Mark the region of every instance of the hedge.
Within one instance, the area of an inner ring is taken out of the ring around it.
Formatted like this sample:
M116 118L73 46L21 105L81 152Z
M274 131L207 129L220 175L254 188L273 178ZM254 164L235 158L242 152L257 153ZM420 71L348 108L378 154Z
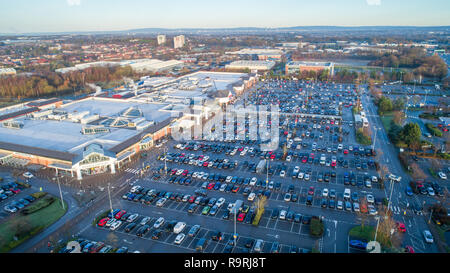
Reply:
M39 199L47 195L47 192L37 192L32 194L31 195L31 196L37 199Z
M33 213L50 205L57 199L51 196L48 196L37 201L34 204L30 205L22 210L21 213L25 215L27 215Z
M425 125L428 130L429 130L431 134L435 136L442 137L443 135L442 131L440 131L437 127L430 123L426 123Z

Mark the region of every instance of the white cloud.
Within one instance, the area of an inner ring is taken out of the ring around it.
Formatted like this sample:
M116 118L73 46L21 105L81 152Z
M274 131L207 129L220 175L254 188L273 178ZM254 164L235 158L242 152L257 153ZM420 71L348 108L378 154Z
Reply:
M367 4L372 6L376 5L374 6L377 6L381 5L381 0L366 0Z
M81 0L67 0L67 4L70 6L79 6L81 4Z

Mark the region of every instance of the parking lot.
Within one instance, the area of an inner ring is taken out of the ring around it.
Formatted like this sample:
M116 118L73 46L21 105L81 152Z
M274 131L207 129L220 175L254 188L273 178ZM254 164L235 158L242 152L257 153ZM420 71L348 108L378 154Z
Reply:
M376 171L375 152L371 146L356 145L351 107L354 102L355 87L351 85L334 86L328 85L311 87L294 85L281 86L279 91L272 83L246 96L244 105L261 105L278 102L283 113L280 118L280 144L277 150L265 151L260 149L261 139L249 140L248 127L244 129L245 140L226 140L180 141L170 140L144 163L149 169L142 176L139 169L129 168L125 171L136 175L132 185L140 186L139 190L125 194L121 199L113 201L113 208L139 214L137 222L145 216L151 217L150 226L160 217L164 217L167 223L171 221L186 222L185 233L194 225L200 225L201 229L194 237L186 237L180 245L173 243L177 235L169 230L162 232L158 239L152 239L153 226L141 239L132 232L125 232L126 222L112 232L104 227L86 227L84 234L102 234L117 233L122 241L139 246L145 246L141 241L150 241L152 250L155 244L160 244L157 249L163 252L175 252L194 251L199 240L205 237L209 242L204 252L247 252L253 250L244 246L249 239L261 239L265 242L263 252L270 252L274 242L280 243L279 252L290 252L293 245L303 253L315 249L322 252L355 252L347 246L350 239L347 235L350 228L358 224L367 216L368 223L376 224L374 217L382 206L386 195ZM230 213L229 206L239 200L243 200L243 206L236 216L236 232L239 236L237 247L226 247L235 229L234 214ZM311 236L309 222L312 217L318 217L325 225L324 236L319 238ZM264 213L256 226L252 224L255 216L255 203L265 195L266 200ZM218 242L211 240L211 236L218 231L223 232L223 239ZM395 215L403 214L403 208L393 204L392 211ZM298 98L298 104L289 103L291 97ZM235 122L234 133L237 134L240 127ZM223 205L216 205L219 199L225 199ZM281 96L276 93L284 89ZM247 119L246 126L252 123Z

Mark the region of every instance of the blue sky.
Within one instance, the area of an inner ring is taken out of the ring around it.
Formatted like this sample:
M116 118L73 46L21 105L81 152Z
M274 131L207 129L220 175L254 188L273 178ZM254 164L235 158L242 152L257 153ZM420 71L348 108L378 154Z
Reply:
M71 31L96 31L123 30L148 27L177 28L201 27L205 28L228 27L273 27L327 25L350 26L385 25L414 25L419 26L450 25L450 0L300 0L192 0L188 1L176 0L27 0L0 0L0 33L48 32Z

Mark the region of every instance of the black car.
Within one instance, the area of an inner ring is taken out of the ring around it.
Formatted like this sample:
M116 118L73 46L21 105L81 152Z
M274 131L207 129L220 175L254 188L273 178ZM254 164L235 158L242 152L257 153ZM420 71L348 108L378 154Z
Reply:
M250 249L254 247L253 246L255 243L255 239L248 239L245 244L245 247Z
M127 232L129 232L136 227L136 223L131 223L127 225L125 229L125 232L129 233Z
M223 235L221 231L218 231L214 233L211 238L214 241L221 241L223 239Z
M291 221L291 223L294 219L294 212L292 211L288 211L287 215L286 216L286 220Z
M159 229L155 230L152 234L152 239L157 240L162 236L162 230Z
M278 208L274 208L276 209L273 209L271 216L272 219L277 219L279 215L280 211Z
M140 237L142 237L150 230L150 226L149 225L145 225L141 227L140 227L137 232L136 235Z
M305 215L304 215L302 219L302 224L310 224L311 218L313 217Z

